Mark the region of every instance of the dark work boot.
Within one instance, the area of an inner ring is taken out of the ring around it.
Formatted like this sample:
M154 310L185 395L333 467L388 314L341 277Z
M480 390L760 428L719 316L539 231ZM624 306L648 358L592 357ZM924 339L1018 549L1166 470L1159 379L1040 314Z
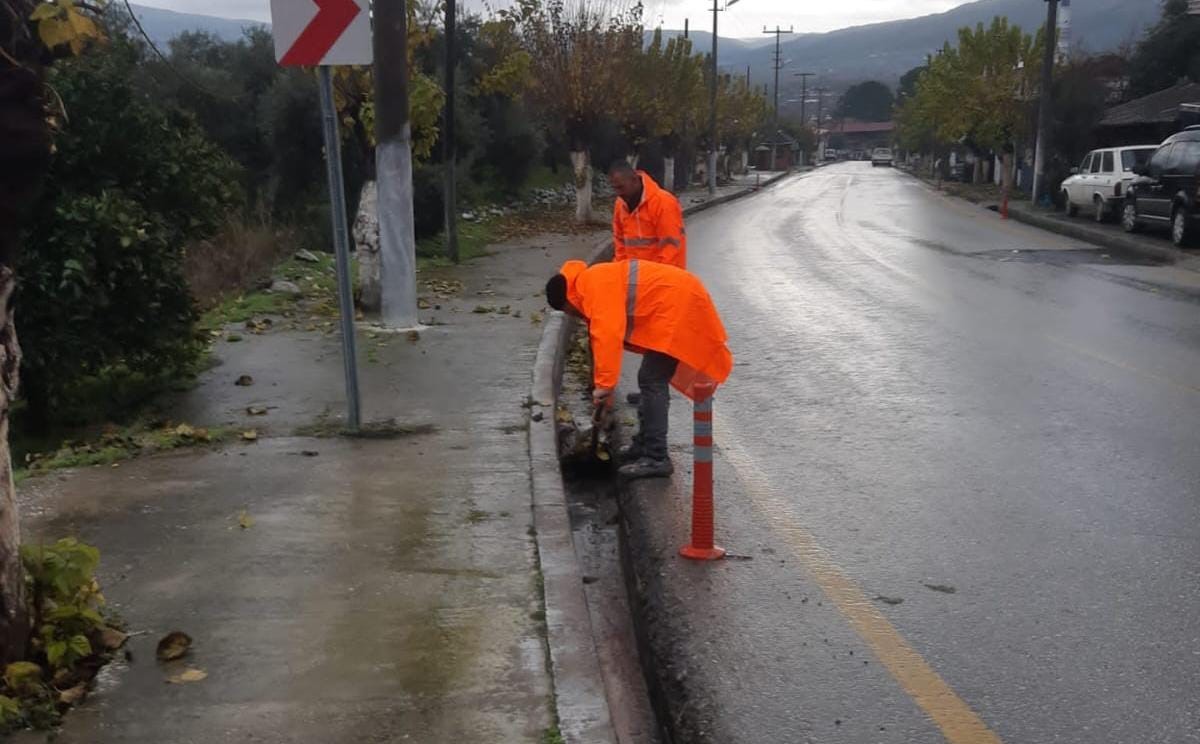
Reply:
M635 461L621 466L618 471L620 476L629 480L647 478L661 478L668 477L673 474L674 469L669 457L660 460L643 457Z

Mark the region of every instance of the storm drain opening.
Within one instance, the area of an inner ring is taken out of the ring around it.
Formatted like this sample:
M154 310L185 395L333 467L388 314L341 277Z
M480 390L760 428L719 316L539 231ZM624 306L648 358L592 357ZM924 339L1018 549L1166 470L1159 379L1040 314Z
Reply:
M1051 249L1006 249L981 252L973 255L982 258L1002 262L1017 262L1050 264L1062 266L1067 265L1112 265L1135 266L1161 266L1167 264L1165 260L1150 257L1118 249Z

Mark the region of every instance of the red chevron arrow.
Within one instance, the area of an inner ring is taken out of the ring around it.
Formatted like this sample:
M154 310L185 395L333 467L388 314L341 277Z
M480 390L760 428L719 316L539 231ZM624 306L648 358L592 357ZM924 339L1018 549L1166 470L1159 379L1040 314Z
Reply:
M314 0L318 8L318 12L304 29L293 44L280 60L280 64L309 66L318 65L352 22L361 11L360 6L353 0Z

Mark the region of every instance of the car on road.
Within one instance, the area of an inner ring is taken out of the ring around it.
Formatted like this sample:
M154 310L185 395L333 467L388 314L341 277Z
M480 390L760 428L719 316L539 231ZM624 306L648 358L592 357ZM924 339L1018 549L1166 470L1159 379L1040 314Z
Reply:
M1119 211L1130 183L1137 177L1133 169L1136 165L1145 165L1158 146L1154 145L1144 145L1096 149L1086 155L1078 168L1072 168L1072 175L1062 183L1061 192L1064 205L1068 214L1074 216L1082 209L1087 209L1096 222L1103 222L1111 215Z
M873 150L870 158L872 166L875 167L882 165L889 166L893 166L893 157L892 152L889 148L883 147L878 147Z
M1200 125L1189 127L1165 140L1155 151L1146 164L1134 166L1134 172L1138 177L1128 186L1122 208L1121 225L1128 232L1133 232L1145 225L1169 226L1172 242L1177 246L1189 245L1200 231L1200 211L1197 204L1198 190L1200 186Z

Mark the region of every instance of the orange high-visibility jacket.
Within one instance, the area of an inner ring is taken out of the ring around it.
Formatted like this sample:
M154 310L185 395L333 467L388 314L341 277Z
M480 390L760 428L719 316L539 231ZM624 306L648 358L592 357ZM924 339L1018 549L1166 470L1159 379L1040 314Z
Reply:
M623 199L618 196L614 208L613 224L614 244L614 261L640 259L673 265L686 270L686 235L681 207L674 195L658 186L651 177L642 171L637 171L643 183L642 200L632 212Z
M620 375L623 347L641 353L652 350L674 357L680 363L670 384L695 401L694 385L698 382L723 383L732 369L732 355L727 347L725 330L707 290L696 276L673 266L635 259L627 261L596 264L589 268L581 261L567 261L559 272L567 279L567 300L587 318L594 363L594 383L597 388L616 388Z

